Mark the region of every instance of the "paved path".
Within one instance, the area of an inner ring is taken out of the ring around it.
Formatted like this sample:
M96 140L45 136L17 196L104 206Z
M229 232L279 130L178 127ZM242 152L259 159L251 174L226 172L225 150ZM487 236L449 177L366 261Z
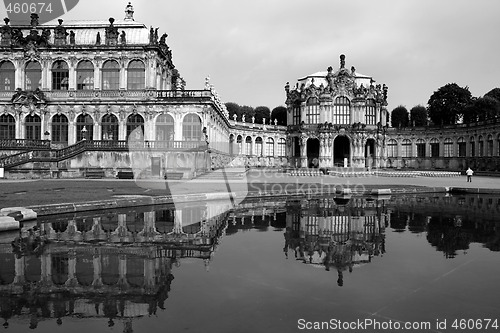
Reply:
M228 188L224 182L208 179L187 181L170 181L168 189L164 181L159 179L147 182L139 182L140 186L133 180L99 179L95 180L83 179L53 179L31 180L10 180L0 179L0 208L8 207L46 205L66 203L76 203L114 199L123 199L134 196L164 196L172 194L180 194L226 192ZM294 189L311 184L316 184L331 188L336 187L365 188L392 188L399 189L420 187L439 188L451 187L456 188L466 188L472 191L479 191L500 194L500 178L476 176L471 183L466 183L466 176L452 177L379 177L375 176L363 177L341 177L323 176L319 177L297 176L289 176L285 174L269 172L250 171L244 180L229 180L231 191L247 190L256 194L260 191L279 190L285 188Z

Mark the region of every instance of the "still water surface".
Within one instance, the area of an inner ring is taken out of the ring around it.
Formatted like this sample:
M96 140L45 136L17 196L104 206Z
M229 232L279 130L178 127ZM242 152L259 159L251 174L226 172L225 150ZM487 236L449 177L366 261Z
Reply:
M500 332L500 249L499 198L483 196L399 196L380 199L358 197L284 198L273 201L246 202L231 210L223 203L212 202L173 207L149 207L126 211L58 216L40 219L28 244L29 232L23 232L24 239L11 245L6 235L0 247L0 312L7 332L106 332L299 332L311 327L333 332L393 332L395 325L420 325L414 332ZM473 329L453 329L454 320L470 320L461 322Z

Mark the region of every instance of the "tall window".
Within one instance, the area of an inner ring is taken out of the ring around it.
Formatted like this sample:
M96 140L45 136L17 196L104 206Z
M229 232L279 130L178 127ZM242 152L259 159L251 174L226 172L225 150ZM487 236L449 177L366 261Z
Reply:
M447 137L444 141L444 149L443 153L444 157L453 157L453 143L452 139L448 138Z
M301 122L301 113L300 102L298 102L293 105L292 110L293 121L293 125L299 125Z
M261 137L257 137L255 141L255 155L259 156L263 156L262 155L263 149L262 151L263 145L263 141Z
M493 136L490 134L487 139L487 156L493 156Z
M466 157L466 143L464 138L462 137L461 137L457 140L458 148L458 157Z
M475 145L475 139L472 135L470 138L470 155L471 157L475 157L476 156Z
M284 138L280 138L278 141L278 147L277 145L278 150L277 155L280 156L285 156L286 154L286 140Z
M273 139L269 137L266 142L266 156L274 156L274 141Z
M118 139L119 127L118 120L116 116L112 114L107 114L102 117L101 122L101 126L102 130L101 139L104 140L117 141Z
M119 85L120 69L119 64L115 61L110 60L105 62L102 69L102 90L119 90Z
M238 154L243 154L242 145L242 137L243 136L239 135L238 134L236 142L237 144L238 150Z
M344 97L337 97L335 100L334 107L333 120L333 124L338 124L343 125L350 124L350 102L348 98Z
M407 139L404 139L402 143L402 157L412 157L412 144L411 140Z
M42 72L40 63L39 63L35 61L31 61L26 64L25 71L25 89L28 90L36 90L37 88L41 88L41 80Z
M138 60L132 60L129 64L127 71L127 89L132 90L139 90L145 88L145 67L143 62Z
M365 123L368 125L375 125L376 123L376 105L374 100L373 99L369 99L366 101L365 114Z
M84 139L87 140L92 140L93 138L93 120L91 116L87 114L81 114L77 117L76 124L76 135L77 141L80 141Z
M201 120L199 116L195 114L188 114L184 117L183 122L183 139L187 141L200 141L202 133Z
M252 155L252 140L250 136L247 136L245 142L245 154L248 155Z
M57 114L52 117L52 124L51 129L52 141L58 143L68 143L68 120L66 116L61 114Z
M15 139L15 120L13 116L8 114L3 114L1 115L0 116L0 139Z
M434 138L430 140L430 143L431 157L439 157L439 143L438 139Z
M131 133L137 128L139 127L142 129L142 133L144 133L144 120L142 116L138 114L132 114L127 117L126 128L127 131L126 134L127 139Z
M318 124L319 122L319 103L318 99L314 97L310 97L307 101L306 104L306 122L309 124Z
M91 61L84 60L78 63L76 74L77 74L77 90L94 90L94 69L93 65Z
M417 155L418 158L424 158L426 155L426 144L424 140L422 139L417 139L416 143Z
M393 139L392 139L388 141L387 148L387 157L397 157L397 141Z
M26 133L25 138L29 140L41 140L41 119L38 115L34 114L36 115L27 115L25 119L25 127Z
M68 87L69 81L69 71L67 63L63 61L55 61L52 67L52 89L55 90L68 90L69 86Z
M15 89L15 68L13 64L9 61L5 61L1 63L0 64L0 91L14 91Z
M484 156L484 141L483 136L479 136L478 143L478 156L480 157Z
M172 116L168 114L163 114L159 116L158 117L156 121L156 140L159 141L173 141L174 139L174 120Z

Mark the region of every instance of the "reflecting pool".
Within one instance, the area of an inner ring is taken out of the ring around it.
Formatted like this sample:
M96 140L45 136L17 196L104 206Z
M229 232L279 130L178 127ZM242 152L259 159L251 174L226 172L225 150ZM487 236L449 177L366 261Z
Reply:
M500 332L500 221L500 196L432 196L400 195L389 197L293 197L244 202L231 210L227 203L204 202L175 206L155 207L43 217L19 233L0 235L0 313L6 331L23 332L33 329L39 332L276 332L322 331L343 332L384 332L403 331L426 332Z

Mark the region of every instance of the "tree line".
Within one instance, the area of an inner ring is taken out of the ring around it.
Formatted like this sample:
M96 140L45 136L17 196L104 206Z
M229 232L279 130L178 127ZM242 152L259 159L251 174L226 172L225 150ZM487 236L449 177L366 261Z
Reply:
M461 87L454 83L450 83L441 87L430 96L427 107L419 105L414 107L408 112L405 106L400 105L391 112L391 127L427 126L432 125L437 126L458 124L463 123L467 124L496 118L500 116L500 88L494 88L482 97L473 97L470 92L468 87Z
M229 112L229 118L233 121L235 113L236 115L236 119L240 122L244 120L245 122L250 123L252 122L252 117L254 117L254 121L259 124L263 124L264 117L266 124L274 124L274 120L277 119L277 125L287 126L287 111L286 107L282 106L275 107L272 111L266 106L259 106L255 108L245 105L241 106L233 102L229 102L224 104Z

